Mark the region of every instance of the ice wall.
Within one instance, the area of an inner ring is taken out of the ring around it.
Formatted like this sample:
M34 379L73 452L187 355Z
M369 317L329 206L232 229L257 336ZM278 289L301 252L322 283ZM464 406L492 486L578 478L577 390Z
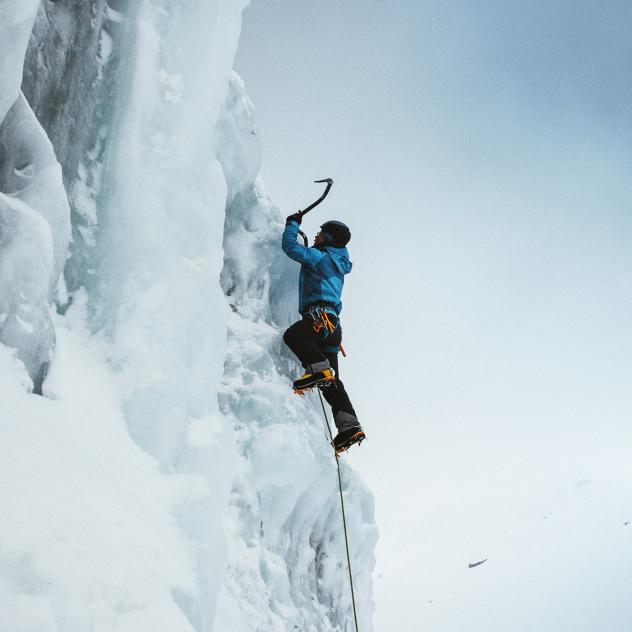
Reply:
M37 12L39 0L1 0L0 5L0 79L2 83L2 89L0 93L0 121L3 121L7 113L17 98L20 91L20 85L22 81L22 66L31 31Z
M265 196L256 177L259 167L258 139L252 107L239 77L233 75L224 109L218 125L218 156L227 178L228 190L224 240L225 262L221 280L232 309L228 327L228 350L225 366L224 387L219 396L223 413L234 422L238 459L226 523L229 551L228 570L218 609L215 631L299 630L317 632L354 631L335 462L316 395L304 399L291 394L289 377L300 369L283 348L282 331L296 318L297 268L279 249L282 229L281 215ZM373 610L371 576L374 563L373 552L377 536L371 494L343 461L342 466L360 629L370 631Z
M54 333L58 344L41 399L28 394L27 343L0 345L0 490L5 518L0 521L0 629L58 631L93 629L127 631L352 630L334 459L313 403L291 394L289 375L297 368L282 350L281 333L295 313L296 271L280 252L281 215L264 195L257 177L261 150L251 104L238 77L231 72L244 2L141 0L137 2L59 0L42 4L35 20L36 3L0 1L0 28L9 23L23 48L34 18L35 24L26 56L23 89L46 132L18 92L6 112L2 150L2 182L19 182L3 191L9 211L0 216L0 282L25 314L42 314L41 321L21 319L50 354ZM362 628L370 630L374 527L372 498L352 471L343 468ZM21 55L0 66L15 87ZM30 170L21 161L23 138L28 140ZM66 283L57 284L56 274L65 266ZM34 293L26 304L20 286ZM46 133L62 165L63 178Z
M72 211L72 240L65 269L65 281L70 291L83 286L93 287L96 265L95 249L98 226L97 208L101 205L103 167L117 105L118 86L125 64L121 57L124 39L133 34L134 26L130 13L134 4L123 0L96 0L77 2L58 0L54 2L42 2L34 26L25 60L23 90L37 117L63 160L63 176Z
M1 0L0 5L0 342L17 350L17 355L27 368L35 393L41 393L42 383L47 374L55 343L55 335L49 311L59 277L65 263L70 236L69 208L62 180L61 171L51 144L24 97L20 93L23 58L37 9L38 2L18 0Z

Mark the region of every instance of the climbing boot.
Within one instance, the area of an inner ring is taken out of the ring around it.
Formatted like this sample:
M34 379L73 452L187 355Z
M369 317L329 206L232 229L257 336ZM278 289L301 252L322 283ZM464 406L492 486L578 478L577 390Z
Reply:
M339 432L333 440L332 444L337 454L347 451L352 445L361 443L366 437L365 433L360 426L355 426Z
M320 387L335 381L335 373L327 361L323 361L311 365L307 368L305 373L301 377L294 381L293 386L295 393L300 394L316 386Z
M350 412L339 410L334 417L334 421L338 430L338 434L333 440L332 445L338 454L347 450L356 443L361 443L366 437L364 432L356 416Z

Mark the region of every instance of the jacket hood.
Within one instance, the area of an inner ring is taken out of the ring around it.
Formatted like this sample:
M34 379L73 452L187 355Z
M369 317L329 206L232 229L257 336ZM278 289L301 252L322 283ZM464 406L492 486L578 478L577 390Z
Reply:
M352 263L349 259L349 253L346 247L339 248L333 247L326 247L324 250L330 255L335 265L342 275L347 274L351 272L352 268Z

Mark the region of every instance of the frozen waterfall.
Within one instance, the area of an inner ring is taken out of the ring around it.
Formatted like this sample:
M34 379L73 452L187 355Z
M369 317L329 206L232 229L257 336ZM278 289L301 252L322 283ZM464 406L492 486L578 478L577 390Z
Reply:
M41 393L42 382L47 375L56 337L48 308L65 262L70 236L69 207L62 181L61 170L52 146L20 90L23 58L37 9L37 1L4 0L0 5L0 122L0 342L17 350L17 356L29 371L35 393Z
M323 420L311 401L293 396L288 378L297 367L283 348L281 334L296 312L296 271L280 252L281 215L265 194L258 176L261 149L252 105L232 68L245 1L94 0L45 2L0 0L0 499L0 630L50 632L93 630L106 632L273 631L349 632L353 629L334 458L325 438ZM371 495L351 469L343 469L361 631L371 630L373 550L377 536Z

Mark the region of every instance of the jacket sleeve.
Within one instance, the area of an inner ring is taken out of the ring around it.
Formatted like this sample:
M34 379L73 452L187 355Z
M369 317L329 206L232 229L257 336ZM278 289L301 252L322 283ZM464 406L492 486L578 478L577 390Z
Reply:
M297 238L299 229L299 224L294 221L289 221L286 225L282 238L282 248L286 255L299 263L314 267L321 261L325 254L316 248L305 247L297 242Z

